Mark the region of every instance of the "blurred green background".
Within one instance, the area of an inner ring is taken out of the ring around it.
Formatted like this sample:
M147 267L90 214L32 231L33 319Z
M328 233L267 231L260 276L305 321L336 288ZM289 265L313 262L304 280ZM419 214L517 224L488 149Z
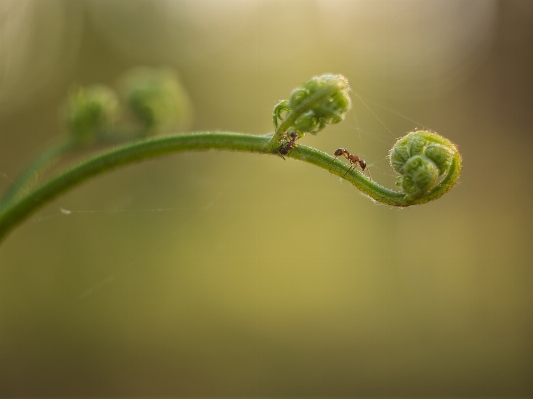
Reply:
M344 122L300 141L330 153L343 146L367 160L373 179L392 188L394 179L385 158L395 139L414 128L429 127L457 143L465 160L460 184L437 202L402 210L373 204L350 185L319 168L274 156L215 152L189 153L130 166L90 181L54 201L18 228L0 247L0 396L284 396L532 396L533 344L532 180L533 64L533 2L526 0L403 1L145 0L0 0L0 191L5 191L23 168L48 142L66 133L58 112L70 89L92 83L114 84L122 73L135 66L171 66L178 72L195 108L193 130L227 130L262 134L271 130L271 108L309 77L327 72L345 74L352 86L353 108Z

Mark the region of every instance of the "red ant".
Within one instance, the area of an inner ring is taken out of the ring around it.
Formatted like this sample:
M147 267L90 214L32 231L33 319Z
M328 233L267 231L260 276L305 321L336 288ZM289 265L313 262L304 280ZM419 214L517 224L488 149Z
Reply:
M345 172L344 177L350 170L355 169L359 165L363 172L364 172L367 166L365 161L359 157L355 155L350 153L346 148L339 148L334 152L335 158L335 159L339 156L343 155L349 162L350 164L350 168ZM368 172L369 176L372 181L372 179L369 170Z
M296 143L295 142L299 137L296 131L291 131L288 135L290 138L283 144L278 148L278 152L281 157L285 160L284 156L282 155L286 155L296 147ZM287 136L286 134L285 137Z

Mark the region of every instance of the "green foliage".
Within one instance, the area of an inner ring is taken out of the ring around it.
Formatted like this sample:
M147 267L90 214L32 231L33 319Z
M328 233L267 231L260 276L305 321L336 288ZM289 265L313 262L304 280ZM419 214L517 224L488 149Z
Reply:
M121 92L129 108L145 128L147 135L153 135L172 128L177 129L187 128L192 120L192 108L188 97L179 80L177 75L173 70L166 68L136 68L125 74L121 81Z
M176 73L168 68L136 68L125 73L119 80L120 92L125 105L119 108L119 98L113 89L103 85L94 85L78 88L68 99L65 108L65 112L68 128L77 144L85 145L100 140L114 139L123 140L152 136L171 129L179 130L188 127L192 120L192 108L188 97L180 82ZM133 123L127 121L127 115L119 115L119 109L126 110L134 117Z
M65 113L68 127L75 141L84 144L91 142L105 130L109 129L113 124L117 117L118 112L118 98L115 92L111 89L103 85L94 85L80 88L73 93L68 99L65 108Z

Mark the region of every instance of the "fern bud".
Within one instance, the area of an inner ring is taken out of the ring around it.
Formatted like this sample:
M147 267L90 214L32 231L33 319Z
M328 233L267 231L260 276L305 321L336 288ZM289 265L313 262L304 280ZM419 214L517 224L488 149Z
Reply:
M403 190L409 199L416 199L421 197L435 187L440 177L448 171L455 153L457 153L457 149L452 143L435 133L427 131L416 131L410 133L398 140L389 154L390 163L393 168L400 176L397 183Z
M65 112L69 129L79 143L88 143L92 141L101 133L112 125L116 117L118 109L118 98L114 91L106 86L100 85L94 85L80 88L68 98Z
M166 68L137 68L126 73L121 82L121 87L126 102L134 115L139 119L146 129L147 134L152 135L171 128L182 129L188 127L192 119L192 109L189 99L176 74L173 70Z
M273 122L277 131L296 131L300 136L307 132L315 134L324 128L327 124L336 124L343 120L345 114L351 107L351 101L348 94L349 86L347 79L341 75L324 74L320 76L314 77L292 92L289 99L280 101L273 109Z

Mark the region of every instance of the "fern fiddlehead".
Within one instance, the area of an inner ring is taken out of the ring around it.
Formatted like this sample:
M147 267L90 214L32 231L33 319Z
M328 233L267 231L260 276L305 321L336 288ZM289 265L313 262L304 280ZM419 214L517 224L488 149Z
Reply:
M293 91L289 99L280 101L273 109L274 134L260 136L247 134L223 132L200 132L145 138L100 153L46 181L31 191L20 195L0 208L0 242L17 226L38 209L62 193L90 178L128 164L169 154L187 151L220 150L239 151L266 154L278 154L282 140L287 141L287 133L289 129L301 137L306 133L316 134L330 124L340 123L351 106L348 81L343 76L327 74L311 79ZM298 144L298 151L290 151L285 156L318 166L349 181L366 195L377 202L399 207L405 207L425 203L438 198L451 189L457 181L461 170L461 157L456 146L447 139L431 131L414 131L399 139L389 154L391 166L399 175L397 184L403 191L396 191L385 188L354 168L329 154L308 146ZM168 102L151 101L153 91L147 90L149 102L136 110L145 122L145 127L151 129L168 120L166 113L159 113L157 107ZM101 122L109 119L107 114L95 113L90 102L87 109L81 108L79 115L80 121L89 121L91 129L100 126ZM87 140L87 129L80 129L78 139L83 142ZM102 93L101 101L112 98ZM71 122L78 129L86 125ZM138 105L139 97L133 96Z

